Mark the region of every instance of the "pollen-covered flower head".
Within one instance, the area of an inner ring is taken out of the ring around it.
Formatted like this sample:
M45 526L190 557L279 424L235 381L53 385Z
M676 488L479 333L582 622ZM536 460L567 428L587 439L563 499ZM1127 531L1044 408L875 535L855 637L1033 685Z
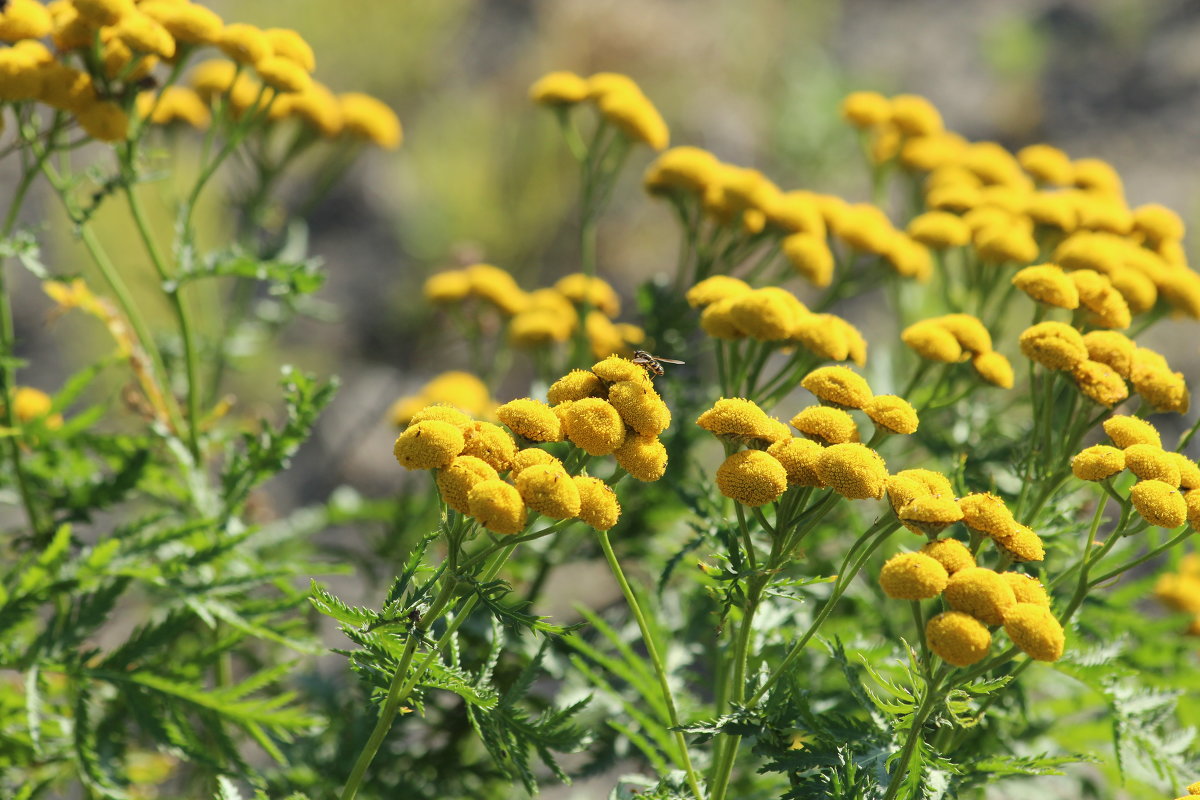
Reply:
M338 95L338 100L342 114L344 133L370 142L384 149L396 149L401 145L403 137L402 126L394 111L380 100L364 93L351 92ZM260 66L259 71L266 82L270 79L263 73L264 67ZM276 69L281 69L283 65L275 64Z
M1150 366L1142 366L1135 360L1130 379L1136 392L1150 404L1156 411L1186 414L1190 406L1190 394L1183 373Z
M954 523L962 520L964 515L960 505L952 498L935 496L917 496L910 500L899 509L898 517L909 529L931 536L935 535Z
M934 616L926 623L925 632L926 641L931 651L948 663L960 667L966 667L977 663L987 656L991 643L991 635L987 627L975 617L959 611L947 611Z
M1020 348L1028 358L1052 370L1069 370L1087 359L1087 349L1079 331L1067 324L1051 321L1047 321L1030 326L1019 336Z
M500 535L511 535L519 533L524 529L527 518L527 510L517 488L497 478L477 482L468 492L468 502L469 514L476 519L487 529Z
M891 98L891 121L905 134L911 136L926 136L939 133L945 128L939 111L926 97L913 94L900 94Z
M822 444L838 444L861 441L856 423L848 412L828 406L810 406L797 413L790 421L791 425L804 435Z
M1071 468L1074 475L1081 480L1100 481L1120 473L1125 467L1125 453L1120 449L1105 445L1089 446L1071 458Z
M562 462L556 457L544 450L534 447L529 447L517 451L511 462L509 476L514 479L526 468L536 465L551 465L556 464L562 467Z
M461 455L452 460L448 466L438 471L436 481L441 496L446 505L462 514L469 514L468 498L470 489L481 481L498 479L498 473L488 464L475 456Z
M1121 294L1106 276L1095 271L1086 269L1078 269L1068 275L1077 288L1081 305L1093 313L1089 321L1100 327L1114 329L1128 328L1131 323L1132 316L1127 303Z
M423 291L425 299L434 305L443 306L456 304L465 300L470 293L472 288L471 281L466 272L462 270L450 270L433 274L424 282Z
M964 514L964 523L967 527L985 534L995 539L1005 538L1010 534L1017 524L1011 512L1001 498L989 493L971 493L961 498L959 502Z
M745 505L759 506L778 499L787 488L787 474L785 468L777 459L765 452L757 450L744 450L734 453L726 458L717 471L716 478L717 486L723 495Z
M808 232L798 232L785 237L782 244L784 254L797 273L817 287L826 287L831 285L836 261L824 235Z
M641 434L649 436L657 436L667 429L671 421L670 411L662 398L648 381L643 378L639 380L614 382L609 388L608 400L617 410L626 425Z
M451 406L436 403L425 406L412 415L404 424L408 426L428 420L437 420L449 423L465 431L473 425L474 420L456 408Z
M767 449L767 453L775 457L785 468L789 485L821 487L822 485L816 471L816 463L822 449L821 445L810 439L795 437L774 441Z
M702 428L718 436L744 440L757 439L772 441L791 437L785 426L781 437L776 428L782 424L767 415L763 410L752 401L742 398L721 398L713 406L698 417L697 424Z
M1037 578L1027 574L1009 571L1001 574L1001 576L1013 590L1017 603L1029 603L1050 609L1050 598L1045 588Z
M895 555L884 564L880 573L880 585L884 592L893 599L908 600L922 600L936 597L945 587L948 581L948 573L941 563L924 553L913 552Z
M892 103L882 94L872 91L855 91L847 95L840 104L840 113L845 120L856 127L863 128L874 127L891 121L892 113Z
M822 313L807 315L797 321L790 337L824 360L843 361L849 358L861 365L865 360L865 341L854 327L836 315Z
M536 103L549 106L568 106L584 101L588 96L588 85L585 79L573 72L567 71L554 71L544 75L532 84L529 90L529 99Z
M461 452L482 459L499 472L505 472L509 470L517 449L516 445L509 433L499 426L488 422L476 421L464 431L465 444Z
M721 299L713 302L705 307L700 317L700 327L708 335L714 338L730 341L735 341L745 338L747 334L735 321L733 314L733 307L739 298L735 296Z
M1152 424L1140 418L1126 415L1117 415L1105 420L1103 424L1103 429L1117 447L1123 449L1135 444L1151 444L1161 449L1162 445L1160 434Z
M1181 474L1178 461L1171 457L1178 454L1168 452L1152 444L1134 444L1126 448L1123 452L1126 468L1140 479L1162 481L1174 487L1179 487L1181 483Z
M562 441L563 437L561 422L550 407L544 403L528 398L522 398L500 405L496 410L497 418L511 430L518 435L535 442L553 442Z
M846 367L836 366L829 366L816 369L808 373L801 381L801 386L816 396L822 403L841 408L849 408L862 409L874 396L866 380L860 375Z
M568 401L575 401L590 397L602 399L606 397L606 388L600 377L591 371L575 369L555 381L547 390L547 399L550 404L555 405Z
M1092 401L1104 406L1112 407L1126 400L1129 394L1128 388L1124 380L1116 370L1100 362L1086 359L1071 368L1071 375L1078 389Z
M1055 618L1049 608L1035 603L1014 603L1006 610L1003 620L1004 630L1014 644L1033 659L1048 662L1056 661L1062 656L1065 644L1065 634L1061 625Z
M947 363L961 362L964 354L960 343L947 329L932 320L923 320L906 327L901 335L902 341L924 359Z
M736 296L731 303L729 313L734 324L748 336L761 341L775 341L789 338L797 320L808 313L807 309L796 297L786 290L776 287L767 287Z
M428 420L410 426L397 437L394 446L394 455L398 462L407 469L434 469L448 466L454 458L464 451L464 432L451 423L435 420Z
M613 453L618 465L636 479L645 482L651 482L660 479L664 474L668 459L668 454L662 442L654 436L632 433L627 435L624 441Z
M40 39L49 34L53 28L53 19L48 9L40 3L33 0L10 0L0 15L0 41L15 42Z
M611 318L620 315L620 299L614 288L607 282L596 276L588 276L583 273L574 273L565 276L556 281L554 288L569 300L578 305L586 304L598 309Z
M658 151L664 150L668 146L670 139L669 129L657 108L640 90L625 90L606 91L596 99L596 106L605 119L633 142L641 142Z
M882 495L888 474L884 460L877 452L859 443L834 444L822 451L817 462L817 474L822 483L848 499L879 499Z
M1137 511L1149 524L1170 529L1181 525L1187 520L1188 506L1179 489L1166 482L1158 480L1141 480L1133 486L1130 492L1130 500Z
M224 23L218 15L205 7L195 3L155 2L139 4L138 10L154 19L166 28L171 35L179 42L189 44L216 44L224 27Z
M743 295L752 291L752 287L744 281L735 277L724 275L714 275L697 283L684 296L691 307L706 307L718 301Z
M1017 603L1012 589L1000 575L992 570L980 567L973 567L956 572L949 580L944 591L946 602L954 609L968 614L989 625L999 625L1003 623L1004 612Z
M1135 343L1119 331L1105 330L1096 330L1084 334L1083 338L1090 360L1108 365L1119 375L1126 380L1130 377L1136 349Z
M997 548L1015 562L1021 563L1043 561L1045 554L1044 546L1040 537L1031 529L1017 523L1007 536L993 538Z
M1184 489L1191 489L1200 488L1200 466L1192 459L1181 453L1167 451L1166 454L1180 471L1180 487Z
M1012 389L1015 377L1011 363L1007 357L997 351L976 354L972 359L972 365L976 372L984 381L1004 389Z
M286 58L292 61L309 73L314 72L316 65L315 55L310 44L295 30L284 28L270 28L263 31L275 56Z
M898 396L892 395L876 395L861 408L878 428L892 433L904 435L912 434L917 430L919 423L917 412L908 401Z
M677 146L662 153L650 164L644 175L643 182L647 191L655 194L676 191L695 193L702 193L711 180L714 172L718 167L719 163L715 156L701 148L689 146Z
M603 359L593 364L591 371L605 382L614 383L623 381L638 382L649 384L649 379L645 368L628 359L613 355Z
M504 314L511 316L524 309L527 302L527 295L517 284L512 275L501 268L488 264L473 264L464 270L471 283L472 293L491 304Z
M595 456L610 454L624 442L626 433L625 425L616 409L605 400L598 398L584 398L578 401L570 402L562 412L561 418L564 426L564 433L569 440L589 454Z
M524 502L529 509L555 519L568 519L579 515L581 501L578 489L572 478L560 464L542 464L530 466L521 470L515 478L514 483Z
M910 237L928 247L937 250L942 250L967 244L971 239L971 230L959 215L944 211L935 210L924 213L912 219L906 229Z
M1035 144L1024 147L1015 154L1020 166L1040 183L1058 186L1068 186L1073 182L1074 172L1069 156L1060 149L1044 144Z
M1018 271L1012 278L1013 285L1036 301L1051 306L1069 309L1076 309L1080 303L1079 293L1075 283L1061 267L1050 263L1026 267Z
M959 571L976 566L975 558L965 544L957 539L949 538L932 540L922 547L921 552L939 562L950 576Z
M573 479L580 498L579 519L596 530L607 531L615 525L620 516L621 506L614 490L601 479L587 476L575 476Z

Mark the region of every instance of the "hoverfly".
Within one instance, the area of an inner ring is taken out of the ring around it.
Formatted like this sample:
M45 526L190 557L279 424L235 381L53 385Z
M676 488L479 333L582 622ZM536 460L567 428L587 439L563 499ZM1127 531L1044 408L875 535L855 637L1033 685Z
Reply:
M655 356L643 350L635 350L632 362L642 366L655 376L662 376L664 372L662 365L664 363L681 365L686 363L683 361Z

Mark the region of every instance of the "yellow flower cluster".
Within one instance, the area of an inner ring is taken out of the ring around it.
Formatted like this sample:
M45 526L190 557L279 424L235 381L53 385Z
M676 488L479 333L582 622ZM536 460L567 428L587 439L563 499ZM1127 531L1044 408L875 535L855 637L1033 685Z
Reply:
M611 72L597 73L586 79L570 71L555 71L542 76L530 87L529 96L534 102L558 109L568 110L585 101L591 101L604 119L632 141L644 143L655 150L663 150L669 143L669 129L657 109L632 79L625 75Z
M954 363L970 360L979 377L991 384L1007 389L1013 388L1014 376L1012 365L1004 355L994 350L990 334L982 322L975 316L963 313L957 313L921 320L907 327L901 334L903 342L921 357L930 361L945 363Z
M416 414L429 406L442 405L476 417L490 417L494 412L496 406L486 385L475 375L461 371L448 371L437 376L421 387L416 394L399 398L391 407L388 413L389 420L397 427L403 428L409 425Z
M828 313L813 313L789 291L776 287L755 289L740 279L723 275L715 275L700 281L687 292L686 298L690 305L702 309L700 323L703 330L712 337L727 340L740 340L748 337L761 341L777 342L782 346L800 345L824 359L835 361L853 361L861 366L866 362L867 343L858 329L843 318Z
M847 410L862 410L881 433L906 435L914 433L920 422L915 410L905 399L892 395L874 395L867 381L848 367L831 366L814 369L802 379L801 386L813 394L823 405L803 409L791 419L791 425L805 435L826 445L861 441L857 426Z

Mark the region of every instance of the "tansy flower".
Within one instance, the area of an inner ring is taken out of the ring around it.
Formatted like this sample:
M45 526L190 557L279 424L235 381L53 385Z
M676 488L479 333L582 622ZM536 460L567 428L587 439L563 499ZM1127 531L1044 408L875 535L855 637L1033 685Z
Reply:
M944 127L942 117L934 105L927 99L919 95L902 94L891 97L891 122L905 134L911 136L926 136L940 133Z
M972 365L980 377L987 382L1004 389L1011 389L1014 384L1014 374L1012 366L1007 357L996 351L976 354L972 359Z
M885 254L896 235L894 227L884 211L868 203L857 203L845 207L837 217L836 224L831 226L832 231L848 245L857 251L879 255Z
M827 406L811 406L799 412L790 420L790 424L804 435L823 444L839 444L860 441L859 431L852 417L843 410Z
M1128 304L1106 276L1091 270L1082 269L1071 272L1069 276L1077 288L1081 304L1092 312L1092 323L1105 328L1128 328L1132 320Z
M242 64L253 65L273 55L273 49L264 32L256 26L243 23L232 23L225 26L217 41L217 46L234 61Z
M890 598L904 600L921 600L936 597L946 586L948 579L947 571L938 561L922 553L902 553L892 557L882 567L879 578L881 587Z
M1188 509L1185 499L1176 487L1159 480L1141 480L1133 486L1130 492L1130 499L1137 512L1150 524L1168 529L1178 527L1186 521Z
M883 255L887 264L900 276L924 282L929 279L933 271L933 260L928 248L903 233L893 232L886 241Z
M570 106L588 98L588 85L585 79L573 72L567 71L554 71L542 76L529 88L529 97L533 102L550 106Z
M964 514L964 524L971 529L985 534L995 539L1004 538L1010 534L1017 524L1012 514L1002 499L989 493L971 493L961 498L959 502Z
M1151 444L1161 449L1162 444L1160 436L1156 428L1148 422L1137 417L1121 415L1117 415L1105 420L1103 424L1103 429L1117 447L1123 449L1135 444Z
M509 477L515 479L523 469L536 465L555 465L562 466L562 462L557 458L546 451L535 447L529 447L517 451L511 460L509 472Z
M550 407L544 403L528 398L522 398L500 405L496 410L496 417L511 430L518 435L536 442L553 442L562 441L563 435L561 423Z
M508 340L514 347L525 348L535 348L558 342L566 341L574 328L574 320L545 310L529 310L520 312L513 317L508 327Z
M1158 287L1163 298L1176 310L1193 319L1200 318L1200 276L1182 264L1177 268L1168 270L1161 276Z
M769 454L756 450L744 450L729 455L717 470L716 477L717 486L723 495L745 505L759 506L778 499L787 488L787 474L783 465Z
M867 342L858 329L847 321L835 315L822 313L808 315L798 320L790 337L823 359L842 361L849 359L860 366L864 365L866 360Z
M710 152L697 147L681 146L668 149L657 157L646 170L643 180L644 187L651 193L661 193L676 190L702 194L720 163Z
M555 519L568 519L576 516L580 513L581 501L578 489L571 477L560 464L543 464L526 467L515 477L514 483L522 499L528 508Z
M1022 352L1032 360L1050 369L1057 370L1068 370L1087 359L1087 350L1081 334L1074 328L1063 323L1048 321L1031 326L1022 333L1019 340Z
M1065 233L1070 233L1076 229L1078 220L1074 202L1061 192L1035 192L1027 198L1025 213L1038 225L1051 228L1056 228Z
M1167 573L1160 576L1156 583L1154 591L1156 598L1171 609L1200 615L1200 579L1195 575L1184 573L1177 574Z
M165 88L157 98L151 93L139 93L136 106L140 116L148 116L153 124L166 125L176 122L183 122L199 130L206 129L211 122L211 114L206 104L195 91L187 87L175 85Z
M590 371L575 369L557 380L548 388L547 393L548 402L553 405L568 401L581 400L588 397L601 398L606 397L606 390L602 381L596 374Z
M987 655L991 642L991 634L981 622L968 614L956 611L948 611L936 615L927 622L925 629L926 641L931 651L948 663L960 667L966 667L979 662Z
M1076 385L1084 395L1100 405L1112 407L1127 399L1129 392L1124 380L1116 370L1105 364L1087 359L1072 367L1071 374Z
M622 444L613 453L618 465L636 479L645 482L655 481L663 477L668 459L666 448L657 437L638 434L628 434Z
M73 0L74 7L84 19L97 26L104 26L116 24L124 15L137 13L133 0Z
M385 149L397 149L402 141L402 128L398 117L386 104L375 98L363 93L352 92L340 94L338 100L342 114L344 131L353 136L367 140ZM258 70L262 75L262 66ZM264 80L268 80L267 76L263 75Z
M163 26L144 14L135 12L124 16L112 29L113 36L121 41L134 52L149 54L168 59L174 57L176 50L175 41Z
M396 420L398 424L409 426L428 420L435 420L449 423L464 431L472 426L474 422L471 418L458 409L451 406L439 404L430 404L419 409L403 422Z
M457 427L449 423L436 420L428 420L411 426L399 435L394 444L394 455L398 462L407 469L433 469L447 466L464 450L464 433Z
M834 257L824 236L807 232L796 232L784 238L782 244L784 254L797 273L815 286L824 288L831 284L835 265Z
M111 101L100 101L86 106L78 110L76 117L80 125L88 135L99 141L110 142L125 140L128 131L129 121L127 114L119 105Z
M918 468L902 470L895 475L913 481L923 486L928 494L933 496L954 497L954 492L951 482L944 474L931 470Z
M463 514L469 514L468 494L471 488L483 480L497 480L499 476L495 469L480 459L473 456L460 455L452 460L450 464L437 472L436 482L443 500L447 506Z
M866 380L861 376L846 367L831 366L816 369L808 373L801 382L801 386L812 393L822 402L836 407L861 409L872 400L873 394Z
M995 545L1012 560L1019 563L1043 561L1045 555L1044 546L1039 536L1029 528L1017 523L1007 536L994 538Z
M527 303L527 295L517 284L514 278L507 271L489 264L475 264L465 268L465 272L471 283L471 289L474 294L495 306L498 310L507 315L512 315L524 309Z
M913 218L905 230L913 239L935 250L942 250L967 244L971 238L971 231L959 216L945 211L930 211Z
M1104 445L1094 445L1083 450L1071 458L1071 468L1074 475L1081 480L1096 481L1103 480L1119 473L1125 468L1125 455L1123 451L1117 448Z
M255 63L255 69L264 84L281 93L301 93L310 90L313 85L313 80L307 71L290 59L278 56L270 56ZM357 111L353 110L348 119L344 99L342 97L341 108L343 115L343 129L370 139L375 143L388 149L393 149L400 144L398 121L394 130L374 119L370 124L364 124L360 114L357 120L353 116ZM351 127L350 121L355 122L356 127Z
M1069 185L1073 182L1074 172L1070 159L1062 150L1045 144L1035 144L1024 147L1016 153L1016 158L1021 167L1040 183L1061 186Z
M967 613L985 623L992 626L1002 624L1005 612L1016 603L1015 595L1005 580L997 573L989 569L978 567L973 567L956 572L949 580L944 590L944 596L947 602L953 609Z
M1025 603L1033 604L1050 609L1050 599L1044 586L1033 576L1016 572L1005 572L1000 575L1012 589L1018 604Z
M936 535L950 525L963 519L963 511L954 499L946 497L918 496L908 502L900 508L898 516L908 529L930 536Z
M761 341L775 341L788 338L798 319L808 311L803 304L788 291L777 287L767 287L734 297L730 307L730 313L733 323L748 336Z
M671 419L670 411L659 394L643 380L636 381L621 381L614 383L609 387L608 400L617 410L625 424L639 433L648 436L658 436L669 426Z
M622 90L606 92L596 100L597 107L606 120L612 124L632 141L645 143L653 149L661 151L669 144L669 129L656 107L639 91Z
M272 49L274 55L286 58L292 61L309 73L315 70L315 55L309 43L295 30L282 28L271 28L263 31Z
M789 192L770 193L765 202L759 205L770 224L789 234L802 233L813 236L824 242L827 235L827 226L815 200L815 195L811 192L803 190L794 190ZM784 246L786 252L786 237L785 236Z
M893 395L876 395L861 408L878 428L893 433L904 435L912 434L917 430L919 422L916 410L903 398Z
M961 570L977 566L974 557L964 543L956 539L950 538L932 540L922 547L920 552L932 558L940 563L946 571L948 575L952 575Z
M0 11L0 40L11 42L39 39L48 35L53 27L52 17L46 7L34 0L9 0L3 11Z
M885 462L877 452L857 443L836 444L824 449L817 460L816 471L821 482L845 497L852 499L881 498L888 475Z
M517 488L499 479L479 481L468 491L468 505L470 515L476 519L486 528L497 534L510 535L519 533L526 527L527 511Z
M1171 456L1176 454L1166 452L1161 448L1151 444L1133 444L1123 451L1126 467L1140 479L1162 481L1174 487L1179 487L1181 480L1179 465Z
M931 320L951 333L964 351L974 354L992 352L992 342L990 334L979 318L969 314L948 314Z
M216 44L225 25L219 16L205 7L192 3L154 2L139 4L138 9L164 26L177 41L186 44Z
M963 354L962 347L954 336L947 330L932 320L924 320L906 327L901 335L902 341L924 359L940 362L951 363L962 360Z
M644 367L634 363L630 360L617 356L610 356L592 365L592 372L603 380L612 383L625 381L632 382L648 383L648 376Z
M843 99L840 105L840 111L843 118L851 124L859 128L868 128L877 126L890 121L892 114L892 103L880 93L872 91L857 91L849 94Z
M1123 185L1118 173L1113 166L1100 159L1092 158L1083 158L1071 162L1074 173L1074 185L1080 188L1093 190L1100 193L1120 197L1123 193Z
M1157 411L1186 414L1190 404L1190 395L1183 374L1165 369L1149 368L1139 368L1136 361L1131 373L1131 381L1136 392L1140 395Z
M739 297L727 297L712 303L705 308L700 317L700 327L708 335L714 338L731 341L745 338L746 334L735 322L732 310Z
M1185 228L1183 221L1176 212L1159 204L1146 204L1133 209L1133 221L1135 229L1151 242L1169 240L1180 240L1184 238Z
M575 476L573 479L580 498L579 519L596 530L607 531L615 525L620 516L621 508L614 490L599 478L584 476Z
M1180 453L1167 451L1166 454L1178 468L1180 471L1180 487L1186 489L1192 489L1200 487L1200 468L1195 461Z
M496 425L488 422L475 421L464 433L465 442L462 450L464 454L475 456L483 460L499 472L507 472L511 467L512 459L517 449L513 440L506 430Z
M1014 644L1033 659L1048 662L1057 661L1062 655L1065 643L1065 635L1062 627L1047 607L1032 603L1016 603L1005 612L1003 622L1005 631Z
M582 273L574 273L565 276L556 281L554 288L569 300L578 305L586 304L598 309L612 319L620 314L620 299L614 288L600 277L590 277Z
M1108 365L1126 380L1130 377L1136 346L1128 337L1118 331L1104 330L1086 332L1083 337L1090 360Z
M976 249L982 261L998 264L1007 262L1026 263L1036 259L1040 248L1029 230L1018 224L1006 227L993 227L980 232L976 237Z
M1059 266L1052 264L1044 264L1022 268L1012 278L1013 285L1036 301L1052 306L1068 309L1076 309L1079 305L1079 292L1071 278Z
M714 275L699 282L686 292L685 298L691 307L706 307L718 301L752 292L750 285L740 279L724 275Z
M32 387L20 386L15 389L13 400L13 413L18 422L26 423L39 419L44 419L45 426L50 429L56 429L62 427L63 419L61 414L50 415L54 400L46 393Z
M789 485L820 487L822 484L816 472L816 463L822 448L817 442L803 438L789 438L774 442L768 447L766 452L778 460L785 468Z
M741 398L721 398L713 406L698 417L697 424L702 428L718 436L729 436L741 439L769 439L773 441L784 437L773 436L773 420L752 401Z
M625 441L625 425L616 409L606 401L598 398L584 398L569 404L562 414L563 427L567 438L590 455L597 456L610 454Z

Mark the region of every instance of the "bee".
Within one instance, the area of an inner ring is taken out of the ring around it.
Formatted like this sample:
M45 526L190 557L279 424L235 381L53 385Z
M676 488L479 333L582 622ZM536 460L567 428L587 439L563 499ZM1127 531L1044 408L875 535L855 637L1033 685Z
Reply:
M654 376L660 376L664 375L663 363L681 365L686 363L683 361L655 356L643 350L635 350L632 362L642 366Z

